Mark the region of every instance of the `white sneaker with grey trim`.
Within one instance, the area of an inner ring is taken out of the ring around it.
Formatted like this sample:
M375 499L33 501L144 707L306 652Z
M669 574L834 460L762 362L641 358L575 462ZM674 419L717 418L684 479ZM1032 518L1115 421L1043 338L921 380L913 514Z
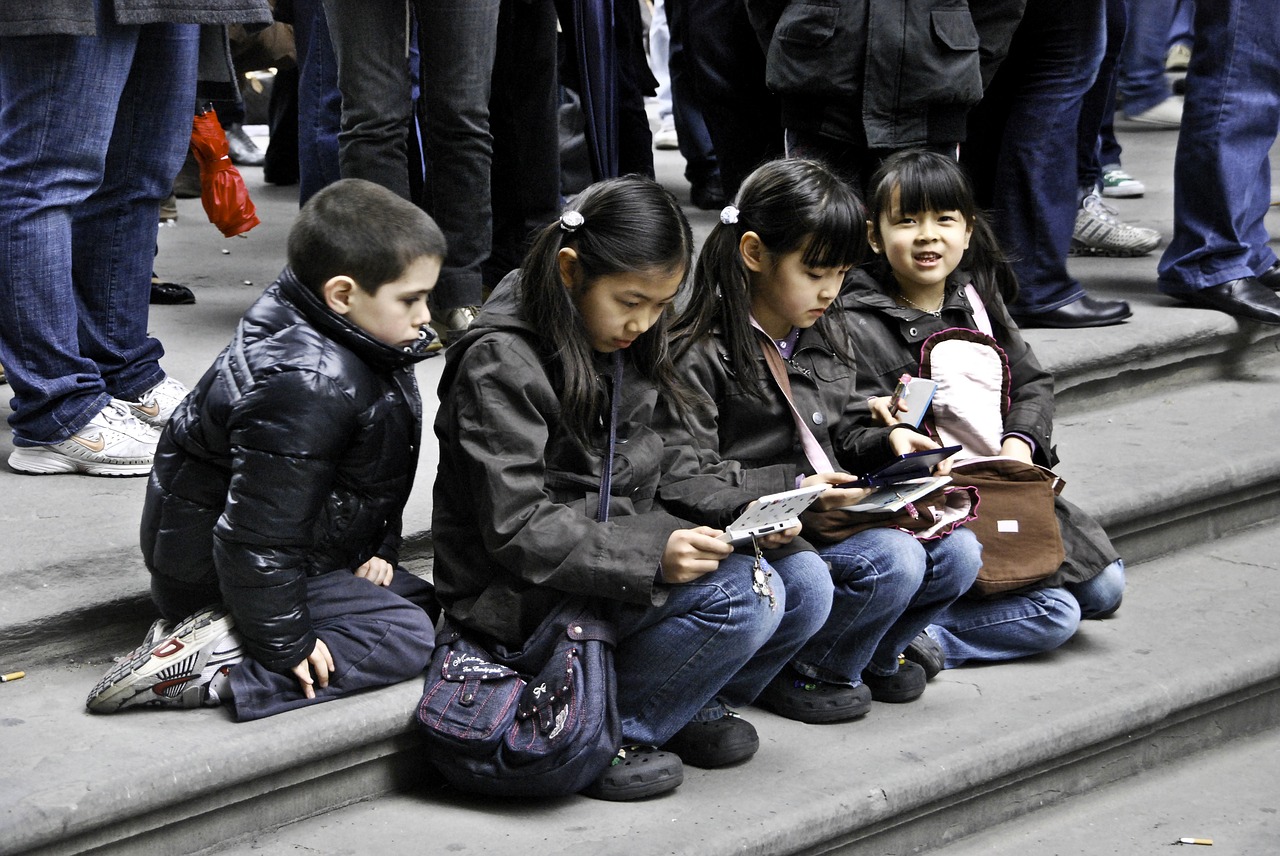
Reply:
M1156 230L1124 223L1118 219L1117 211L1104 203L1100 195L1095 192L1086 196L1077 212L1069 251L1070 255L1090 255L1112 257L1129 257L1145 255L1159 245L1162 236Z
M139 420L158 429L163 428L176 408L190 391L185 385L169 377L165 377L162 381L141 394L136 401L124 400L133 415Z
M14 471L31 474L83 473L98 476L146 476L150 472L160 432L134 418L126 404L112 398L109 404L86 425L67 439L58 443L31 447L15 447L8 460Z

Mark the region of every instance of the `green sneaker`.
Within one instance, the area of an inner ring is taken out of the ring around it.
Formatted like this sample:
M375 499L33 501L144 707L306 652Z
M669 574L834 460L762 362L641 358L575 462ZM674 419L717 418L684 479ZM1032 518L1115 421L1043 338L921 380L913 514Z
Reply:
M1145 192L1145 185L1140 181L1134 178L1118 166L1118 165L1104 167L1101 182L1102 196L1113 198L1135 198L1142 197Z

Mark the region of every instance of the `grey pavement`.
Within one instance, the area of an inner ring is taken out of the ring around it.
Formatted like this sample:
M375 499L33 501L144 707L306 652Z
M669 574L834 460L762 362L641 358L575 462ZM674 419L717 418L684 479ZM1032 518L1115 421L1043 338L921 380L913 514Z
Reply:
M1086 788L1079 780L1038 773L1011 804L980 793L1064 754L1094 755L1101 744L1118 746L1091 780L1116 780L1238 732L1275 726L1264 710L1225 721L1200 709L1237 696L1276 698L1280 646L1272 631L1280 586L1273 523L1133 568L1126 605L1114 621L1091 622L1063 650L1024 662L944 673L916 705L877 707L866 721L824 731L751 710L763 737L761 754L747 765L720 772L692 770L676 794L629 807L575 798L540 805L500 806L423 786L229 844L225 852L398 852L415 845L429 852L548 853L587 848L596 853L818 853L839 839L860 853L901 853L949 842ZM28 678L0 686L0 737L6 738L6 763L0 771L0 853L21 852L61 825L65 835L102 836L101 824L153 803L155 816L211 811L188 822L206 840L232 839L250 824L323 812L358 795L399 787L369 759L407 747L406 716L420 689L409 683L255 724L233 725L222 711L138 712L114 718L92 717L81 708L84 695L114 655L133 645L147 619L146 582L136 539L145 479L17 475L0 464L0 592L0 672L26 668ZM1153 291L1157 254L1135 259L1074 259L1070 267L1094 294L1130 299L1136 316L1125 325L1093 330L1028 332L1043 362L1069 378L1058 422L1072 498L1110 522L1135 504L1156 505L1177 494L1200 495L1237 479L1251 490L1280 476L1270 428L1280 417L1277 364L1215 366L1203 385L1177 383L1135 396L1089 394L1095 380L1121 375L1138 363L1174 362L1225 339L1250 354L1277 353L1277 340L1219 313L1179 308ZM178 379L193 383L225 344L239 315L280 270L297 189L264 186L258 169L243 170L264 223L243 239L224 240L205 220L197 200L180 200L180 220L161 232L157 272L194 288L196 306L152 307L151 328L166 346L165 368ZM1170 232L1173 133L1122 128L1126 167L1149 186L1144 199L1114 201L1124 219ZM406 520L408 534L424 537L429 528L434 444L427 440ZM659 177L687 202L678 154L657 152ZM1179 807L1173 819L1220 838L1222 820ZM418 367L429 420L442 357ZM971 807L951 810L904 833L899 821L942 802ZM1149 556L1180 546L1172 522L1143 547ZM242 799L256 807L223 830L218 809ZM716 213L689 210L698 240L711 228ZM337 787L325 781L363 769L369 785ZM171 805L175 782L199 807ZM176 852L161 845L118 852ZM855 845L872 832L885 844ZM1021 852L1058 852L1048 843ZM0 459L12 448L5 432Z

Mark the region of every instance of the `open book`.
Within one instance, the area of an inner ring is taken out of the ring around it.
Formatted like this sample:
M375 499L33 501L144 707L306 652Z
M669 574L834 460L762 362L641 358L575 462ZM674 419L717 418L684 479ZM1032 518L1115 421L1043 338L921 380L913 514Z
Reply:
M901 510L909 503L921 498L952 481L951 476L929 476L877 487L869 495L855 504L843 508L850 511L868 513L889 513Z

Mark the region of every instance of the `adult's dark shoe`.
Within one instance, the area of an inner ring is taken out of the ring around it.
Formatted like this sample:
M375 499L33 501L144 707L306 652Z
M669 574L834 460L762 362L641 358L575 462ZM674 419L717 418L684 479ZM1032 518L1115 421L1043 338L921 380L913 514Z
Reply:
M1268 324L1280 325L1280 298L1256 277L1247 277L1229 281L1212 287L1177 292L1165 291L1173 297L1192 306L1219 310L1238 317L1253 319Z
M229 147L229 156L233 164L240 166L263 166L266 157L264 152L259 148L239 124L232 124L224 129Z
M1280 261L1279 261L1261 274L1257 275L1257 280L1263 285L1275 291L1280 291Z
M1131 316L1132 312L1127 302L1118 300L1101 300L1085 295L1079 299L1056 309L1035 313L1020 312L1013 308L1009 310L1020 327L1027 328L1081 328L1113 325L1123 321Z
M709 179L693 183L690 190L691 202L698 208L702 210L719 210L727 204L727 199L720 178L717 176Z
M153 276L151 282L151 286L149 303L155 305L185 305L194 304L196 300L194 293L190 288L182 284L163 281Z

